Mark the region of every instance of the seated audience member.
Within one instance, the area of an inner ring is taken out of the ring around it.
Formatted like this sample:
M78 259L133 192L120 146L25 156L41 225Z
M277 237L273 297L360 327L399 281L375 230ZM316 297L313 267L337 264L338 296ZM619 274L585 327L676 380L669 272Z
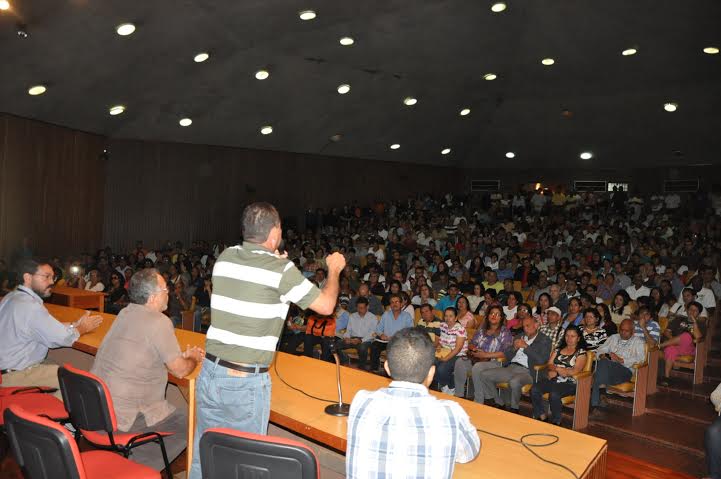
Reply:
M700 303L706 312L708 317L712 317L716 306L716 299L712 290L703 286L703 281L702 274L699 270L699 274L692 277L689 283L695 294L695 300Z
M335 337L336 331L336 317L335 313L327 315L321 315L311 310L306 321L306 327L304 339L304 355L312 359L315 345L321 345L321 359L327 361L332 361L331 348L331 344Z
M600 303L595 306L595 309L599 312L600 318L599 326L606 330L608 337L618 332L616 324L612 321L611 316L610 309L608 305L604 303Z
M546 336L538 332L539 323L534 319L529 317L523 320L524 335L515 339L512 345L504 354L507 362L502 368L489 369L482 371L479 378L483 393L484 400L494 399L496 406L508 406L512 412L518 412L522 385L533 384L535 380L534 366L544 364L548 361L551 350L551 340ZM498 390L496 384L502 382L509 382L510 390Z
M485 316L487 310L490 306L498 304L496 291L492 289L484 290L483 296L483 300L479 304L474 313L481 316Z
M182 279L177 278L175 283L167 285L170 289L167 309L165 313L171 320L175 327L182 327L182 313L190 308L192 301L185 290L185 286Z
M706 428L704 441L706 457L706 461L709 477L711 479L721 479L721 385L720 383L711 394L710 399L718 415L710 425Z
M360 369L367 369L368 354L373 340L373 333L375 332L378 322L377 316L368 311L368 302L367 298L358 298L356 305L358 310L350 315L347 328L343 336L343 341L342 348L346 349L351 348L356 348L358 355Z
M187 446L187 411L184 407L176 408L165 399L169 372L180 379L192 372L204 356L204 350L194 347L181 351L170 319L162 314L168 303L168 291L164 278L154 269L146 269L135 274L131 280L129 295L131 303L120 312L100 345L91 372L103 379L107 385L113 401L118 428L122 432L142 433L152 431L161 431L173 433L164 439L168 459L172 462ZM160 471L165 467L157 444L150 443L134 449L129 459Z
M584 337L579 327L571 324L565 331L563 339L559 345L558 349L552 352L548 362L546 371L542 373L542 379L533 386L531 394L533 409L533 417L542 421L547 419L543 394L549 393L549 401L551 413L550 422L556 425L561 425L562 401L563 396L575 395L576 380L573 376L583 371L587 360Z
M650 289L643 285L643 278L640 272L633 275L633 284L626 288L625 290L631 300L636 300L640 297L650 295Z
M568 300L565 296L561 294L561 288L559 284L555 283L549 286L548 290L551 300L552 305L560 309L564 315L567 313L568 304Z
M602 300L610 302L616 294L621 288L616 278L615 274L608 272L598 284L597 289L597 296L601 298Z
M630 300L628 295L623 289L614 296L613 302L610 307L611 319L618 328L623 320L630 319L632 311L629 304Z
M71 347L80 336L97 328L102 321L102 316L86 313L77 321L71 324L65 324L56 320L44 306L43 298L49 298L54 281L54 271L49 263L28 258L19 260L17 266L17 273L21 282L15 290L5 295L0 304L0 323L2 330L0 337L0 372L2 376L2 386L41 386L51 388L59 388L57 376L57 366L46 359L49 348ZM57 390L56 397L61 398L61 394Z
M568 325L561 320L561 313L559 308L554 306L547 309L547 322L540 326L539 332L547 337L551 340L551 351L555 351L563 338L563 332Z
M597 348L597 363L593 381L592 390L591 406L597 408L601 406L601 399L600 386L605 385L614 385L629 381L633 373L633 365L643 362L646 356L644 341L634 335L634 325L632 319L624 319L619 327L619 333L612 336Z
M440 334L436 337L435 344L438 356L435 362L436 370L434 381L445 394L455 395L455 388L453 372L455 363L459 357L465 357L467 349L467 333L465 328L458 320L458 313L455 308L449 307L444 312L444 321L440 326Z
M455 283L451 283L448 287L448 294L440 299L435 306L436 309L442 312L446 310L449 307L456 307L456 302L460 296L458 287Z
M121 273L114 271L111 274L111 283L110 288L106 291L105 312L112 314L118 314L120 310L128 304L127 291L124 286L124 279Z
M493 289L498 293L504 288L503 282L499 280L496 271L489 271L486 277L487 279L482 283L484 290Z
M191 308L193 311L193 332L203 332L203 318L210 316L210 299L212 295L212 279L209 275L202 280L202 287L197 288L193 295L191 302Z
M297 349L299 345L304 343L304 339L306 327L306 322L300 309L295 304L291 304L286 319L286 325L283 336L281 349L285 352L291 354L298 354Z
M425 304L420 307L420 316L417 327L427 332L431 340L435 342L435 338L440 334L441 319L437 316L436 316L434 308L429 304Z
M389 302L390 296L396 294L396 295L400 294L402 290L402 286L400 281L394 280L389 281L389 287L387 292L385 292L381 301L382 305L385 307L389 306Z
M371 294L367 283L361 283L358 288L358 295L351 298L348 309L351 314L357 311L356 302L361 297L368 299L369 308L370 312L377 316L384 314L384 308L380 300L375 296Z
M465 397L462 385L466 382L468 371L471 371L474 387L474 399L482 404L484 400L480 377L483 370L502 367L502 362L505 358L503 352L512 347L512 335L504 324L505 320L502 308L496 305L490 307L482 327L478 330L468 344L468 351L465 357L460 357L456 362L454 368L454 379L456 387L455 393L457 397Z
M532 309L530 305L526 303L521 303L517 308L516 316L509 319L507 317L506 326L508 330L515 336L523 332L522 324L523 320L527 317L532 317Z
M665 386L669 386L669 380L673 365L678 356L687 355L695 356L695 344L703 340L706 333L707 325L706 318L701 317L700 314L703 307L700 303L693 301L686 306L687 316L678 316L671 320L664 332L664 340L660 345L664 355L664 374L661 384Z
M522 296L520 292L513 291L508 295L506 299L506 303L503 307L504 316L509 320L511 320L516 317L518 306L522 301Z
M474 317L472 313L469 309L469 305L468 301L466 297L461 295L458 299L456 303L457 317L458 322L465 328L476 328L476 322Z
M657 346L659 343L661 332L660 327L653 314L648 306L641 306L632 317L634 321L634 335L642 339L651 347Z
M544 325L547 321L547 310L552 306L551 301L551 296L547 293L542 293L539 297L536 307L533 313L533 317L539 322L539 325Z
M419 287L419 294L414 296L412 299L411 304L415 306L421 306L424 304L429 304L432 306L436 306L436 301L434 298L432 289L428 285L424 284Z
M601 344L607 340L608 336L607 331L600 326L601 316L598 310L594 308L589 308L584 311L582 329L583 338L586 344L585 351L595 351Z
M99 292L103 292L105 289L105 285L101 281L98 270L94 269L89 272L88 279L85 283L83 289L88 291Z
M348 311L348 307L350 299L347 295L339 295L338 300L337 306L335 311L336 325L336 337L341 338L346 329L347 329L350 317L350 313Z
M472 294L465 296L468 300L470 312L471 311L475 313L479 305L483 300L483 294L484 290L481 284L475 283Z
M416 477L439 479L449 479L453 476L454 462L465 463L474 459L480 450L480 441L477 431L460 405L452 401L439 400L429 394L427 387L431 384L435 373L433 344L425 333L415 328L407 328L397 332L388 344L388 360L385 364L385 370L393 379L389 386L373 392L361 390L357 392L351 405L347 428L346 474L349 479L398 478Z
M684 288L682 291L680 300L670 308L668 317L671 319L678 317L685 317L688 315L687 310L687 306L692 302L696 301L696 292L691 288ZM702 304L702 310L700 314L701 317L708 317L708 314Z
M371 346L371 371L375 371L379 369L381 352L386 349L387 343L396 332L404 328L413 327L413 318L407 313L401 310L402 306L402 301L399 295L393 295L390 299L390 309L382 314L380 321L377 324L374 336L374 340Z
M582 305L580 297L573 297L568 302L568 311L564 318L564 325L580 325L583 319Z

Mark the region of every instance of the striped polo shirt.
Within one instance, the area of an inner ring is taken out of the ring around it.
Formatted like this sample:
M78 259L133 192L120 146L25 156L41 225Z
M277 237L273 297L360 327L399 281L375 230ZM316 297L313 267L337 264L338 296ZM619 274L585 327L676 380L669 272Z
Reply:
M291 261L281 258L257 244L245 242L240 246L229 247L221 253L213 269L213 293L211 297L211 325L207 331L206 352L228 361L253 364L269 365L272 361L277 343L291 302L306 310L319 295L321 291L303 276Z

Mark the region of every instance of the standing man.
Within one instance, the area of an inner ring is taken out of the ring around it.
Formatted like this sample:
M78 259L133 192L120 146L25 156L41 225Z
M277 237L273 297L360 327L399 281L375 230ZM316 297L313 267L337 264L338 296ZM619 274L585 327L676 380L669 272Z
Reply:
M5 296L0 305L0 370L3 386L42 386L52 388L59 388L57 373L58 365L47 362L46 357L50 348L70 347L80 336L97 328L102 321L102 316L86 314L73 324L66 325L53 318L43 304L43 298L49 297L54 283L54 270L49 263L28 258L18 260L17 270L22 282L15 290ZM59 390L55 396L61 399Z
M339 275L345 265L345 258L339 253L333 253L326 258L328 274L324 288L320 290L304 277L292 262L277 252L282 238L280 217L275 207L266 202L249 204L243 211L242 220L244 244L227 248L219 257L213 269L213 293L211 297L211 324L207 332L206 355L196 386L196 426L193 448L193 459L189 479L201 479L199 441L204 431L213 427L227 427L257 434L266 434L270 410L271 382L268 372L290 303L294 303L304 309L310 308L322 315L333 313L339 292Z

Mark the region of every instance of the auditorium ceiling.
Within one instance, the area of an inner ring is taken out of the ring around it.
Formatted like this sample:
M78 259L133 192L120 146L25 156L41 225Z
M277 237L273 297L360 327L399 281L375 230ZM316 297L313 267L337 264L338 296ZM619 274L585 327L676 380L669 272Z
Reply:
M268 0L123 0L0 0L0 26L0 111L118 138L126 138L232 146L344 157L472 167L585 167L592 168L721 164L721 27L721 0L507 0L504 10L487 0L388 0L382 1ZM127 22L135 26L133 34L120 36L116 29ZM29 95L30 87L44 86L43 94ZM111 116L110 108L123 106L122 113ZM194 61L201 52L209 54L205 62Z

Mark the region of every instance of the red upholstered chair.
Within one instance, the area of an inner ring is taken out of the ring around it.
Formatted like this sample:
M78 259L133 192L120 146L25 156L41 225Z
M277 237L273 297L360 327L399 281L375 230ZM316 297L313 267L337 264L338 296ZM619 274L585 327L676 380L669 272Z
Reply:
M53 388L38 386L5 387L0 386L0 394L0 398L11 395L30 393L53 393L57 391L57 389ZM0 385L2 384L2 376L0 373Z
M171 434L166 432L148 432L139 434L131 432L120 432L117 428L117 422L112 399L106 384L98 377L88 372L80 370L66 363L58 372L59 383L64 402L70 417L70 421L77 430L76 436L82 436L95 447L118 452L129 458L133 448L152 442L159 444L164 461L166 473L169 479L173 479L172 476L163 438Z
M50 420L63 422L68 419L68 414L62 401L51 395L40 393L25 393L0 397L0 426L4 426L4 417L1 413L9 407L14 406L19 406L30 413L44 417Z
M320 479L318 461L312 449L302 443L284 438L247 433L225 428L214 428L206 431L200 441L200 456L203 479L249 479L261 477L271 477L275 479Z
M115 453L100 451L80 452L71 434L62 426L47 419L30 413L21 407L11 406L4 411L5 425L13 453L26 479L160 479L159 473L153 469L132 462Z

